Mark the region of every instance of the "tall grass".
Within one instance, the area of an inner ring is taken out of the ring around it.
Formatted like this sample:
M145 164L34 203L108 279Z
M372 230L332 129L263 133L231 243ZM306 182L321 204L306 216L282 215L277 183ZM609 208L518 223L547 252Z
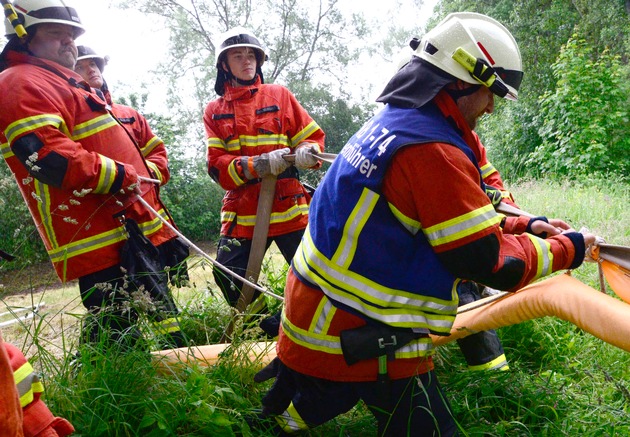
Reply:
M78 347L76 339L80 314L77 296L62 290L48 291L46 297L34 289L25 300L52 302L57 293L65 298L34 321L2 331L5 338L18 343L43 377L46 390L44 398L54 414L65 417L73 423L80 436L252 436L261 434L250 429L246 419L261 406L261 398L273 382L253 384L253 376L260 366L241 359L234 349L228 349L219 363L209 368L194 365L182 366L168 371L160 370L147 352L123 352L94 345ZM499 330L510 366L509 372L468 372L462 355L455 344L439 347L436 357L436 370L449 398L464 436L630 436L630 354L607 344L567 322L546 317ZM538 181L511 186L521 208L532 213L565 219L577 228L584 225L611 243L630 245L630 187L604 180L597 184L547 183ZM192 287L176 290L182 314L182 329L194 344L216 343L221 336L231 314L211 279L211 267L196 258L190 262ZM365 406L361 404L350 412L306 434L310 436L358 436L375 435L377 426ZM264 266L265 285L274 292L282 293L286 268L280 260ZM572 274L593 287L598 287L597 269L591 264L579 268ZM235 344L260 338L260 331L237 329ZM15 296L0 296L6 307ZM275 309L279 303L269 300L270 306Z

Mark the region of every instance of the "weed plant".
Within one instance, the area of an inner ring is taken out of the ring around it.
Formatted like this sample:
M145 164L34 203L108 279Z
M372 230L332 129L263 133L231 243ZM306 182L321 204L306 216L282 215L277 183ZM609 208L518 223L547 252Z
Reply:
M274 381L255 384L252 378L262 365L243 358L240 346L261 338L261 331L236 325L232 347L227 348L216 365L207 368L195 363L167 368L156 366L155 357L145 350L125 351L100 344L78 345L79 323L83 315L77 289L68 286L61 289L33 289L25 296L9 296L6 289L0 292L3 308L34 302L47 301L47 310L34 319L2 330L4 337L22 348L31 362L42 375L46 391L43 398L55 415L68 418L81 436L259 436L261 432L251 430L246 419L260 407L262 397ZM503 328L499 331L511 369L505 372L469 372L458 346L453 343L438 348L435 358L437 374L447 394L463 436L630 436L630 354L607 344L567 322L549 317ZM537 181L510 187L522 209L540 215L562 218L578 228L584 225L613 244L630 245L629 189L627 185L608 181L586 184ZM211 266L193 256L189 261L191 285L175 291L181 312L181 327L192 345L217 343L233 315L212 281ZM360 404L346 414L303 435L310 436L372 436L376 434L376 423L364 404ZM263 285L275 294L282 295L287 268L281 258L274 257L263 266ZM592 287L599 288L596 265L587 264L571 273ZM282 307L279 300L267 298L271 313ZM146 324L140 326L152 346L152 333Z

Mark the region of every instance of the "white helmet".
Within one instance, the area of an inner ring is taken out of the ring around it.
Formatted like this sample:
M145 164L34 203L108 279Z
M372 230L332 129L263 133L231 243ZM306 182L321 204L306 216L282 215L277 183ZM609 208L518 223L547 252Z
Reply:
M265 46L261 43L255 35L243 27L237 26L223 33L219 36L215 45L215 65L218 69L222 60L222 56L229 48L244 47L249 47L254 49L256 53L258 67L261 67L264 62L268 59Z
M58 23L68 25L75 27L75 37L83 34L85 30L75 9L69 6L62 0L15 0L13 4L18 16L20 22L27 31L31 26L44 23ZM8 20L5 20L6 36L10 36L16 34L14 27Z
M109 60L109 56L102 56L98 54L91 48L80 44L77 48L78 56L76 61L78 62L85 59L93 59L99 70L102 73Z
M499 22L487 16L478 13L464 12L450 14L423 37L421 41L412 46L415 55L447 73L468 83L484 85L501 97L516 100L518 96L518 90L523 76L521 55L517 44L511 33Z

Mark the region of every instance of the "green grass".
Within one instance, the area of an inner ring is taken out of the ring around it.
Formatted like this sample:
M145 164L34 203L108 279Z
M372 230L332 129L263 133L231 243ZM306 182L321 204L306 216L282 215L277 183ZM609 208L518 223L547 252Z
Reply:
M47 287L38 282L29 292L18 294L0 290L1 309L46 301L46 308L39 317L25 324L3 329L3 337L21 347L42 376L46 387L45 400L54 413L71 421L81 436L260 436L249 429L244 417L260 406L260 400L273 381L253 384L253 375L260 366L246 363L229 349L215 367L188 366L169 372L160 372L147 353L107 351L97 346L77 348L78 323L83 314L76 286L51 284ZM510 365L510 372L468 373L463 357L454 343L439 347L436 357L436 371L448 395L464 436L630 436L630 354L607 344L567 322L554 318L544 318L503 328L499 331ZM577 229L584 225L613 244L630 245L630 188L606 181L598 184L528 182L511 187L521 208L536 214L565 219ZM215 343L221 337L230 313L212 280L210 265L196 258L191 261L191 286L175 291L182 313L182 328L195 344ZM358 436L375 435L376 426L365 406L361 404L350 412L306 434L310 436ZM281 294L286 270L277 255L265 268L265 286ZM589 263L574 271L573 275L593 287L599 287L595 265ZM256 330L242 331L237 327L239 341L256 338Z

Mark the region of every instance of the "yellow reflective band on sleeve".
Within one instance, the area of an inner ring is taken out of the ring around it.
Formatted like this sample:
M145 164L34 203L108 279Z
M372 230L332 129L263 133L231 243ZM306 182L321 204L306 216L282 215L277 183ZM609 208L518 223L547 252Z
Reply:
M180 326L179 322L177 318L169 318L158 322L154 322L153 325L156 330L159 334L164 334L178 332L180 331Z
M59 116L54 114L42 114L36 116L28 117L18 120L10 124L6 129L4 133L9 143L11 143L19 136L45 126L51 126L56 128L67 134L67 129L65 126L64 120Z
M509 370L509 365L507 364L507 360L505 354L501 354L501 355L494 359L486 363L478 365L472 365L467 367L471 371L475 371L496 370L505 371Z
M20 403L23 408L32 402L33 402L35 393L42 393L44 390L43 386L38 376L29 362L26 362L14 372L14 377L16 386L20 400Z
M535 236L531 234L528 233L526 234L532 242L536 250L537 254L537 269L536 274L533 280L535 280L548 275L552 273L553 259L553 254L551 250L551 246L548 242L541 238Z
M284 432L288 433L292 433L308 429L308 426L301 417L295 408L292 401L287 409L280 415L275 417L276 421Z
M492 205L487 205L465 214L430 227L425 229L424 232L431 246L436 247L440 245L450 243L472 235L492 226L499 225L501 221L501 217L496 213Z
M146 157L157 147L163 144L162 140L158 137L154 136L142 147L141 148L142 153L144 157Z
M333 256L331 261L336 264L345 269L352 263L356 250L356 246L360 235L365 225L372 214L375 207L380 197L378 194L366 188L364 188L359 200L350 214L344 226L342 237L338 247Z
M309 138L315 132L320 129L319 125L314 121L311 121L308 125L291 138L290 142L293 147L297 147L300 143Z
M392 204L388 203L390 210L393 214L403 226L406 229L414 236L421 230L421 223L418 221L410 218L405 215L400 211Z
M217 137L208 137L206 141L207 141L207 147L210 148L218 148L228 150L225 143L220 139Z
M96 187L93 191L93 193L98 194L105 194L109 193L112 186L116 179L117 171L116 162L109 158L102 155L98 155L101 161L101 167L98 182Z
M245 184L247 181L247 179L241 177L238 172L237 169L237 163L240 161L241 157L237 157L236 159L232 160L228 167L228 173L230 177L236 186L240 186Z
M74 128L71 138L76 141L96 134L104 130L118 125L118 123L111 114L107 113L77 125Z
M155 176L160 182L160 184L163 184L163 176L159 169L159 168L156 164L148 160L144 162L146 162L147 166L151 169Z
M496 172L497 172L496 168L490 163L489 162L480 168L481 172L481 175L483 179L487 178L490 175Z

